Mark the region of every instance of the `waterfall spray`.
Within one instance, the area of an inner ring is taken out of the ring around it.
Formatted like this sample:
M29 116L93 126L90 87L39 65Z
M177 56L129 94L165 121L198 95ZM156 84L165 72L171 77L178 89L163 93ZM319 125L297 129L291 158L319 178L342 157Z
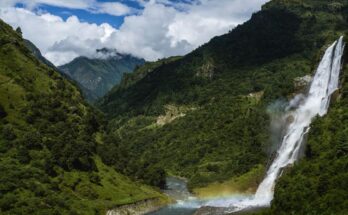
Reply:
M339 81L339 75L341 70L344 47L343 37L340 37L337 41L332 44L326 51L319 65L307 95L303 99L296 109L291 110L287 113L292 119L292 121L287 128L280 147L277 152L277 155L273 162L270 166L265 177L259 186L253 198L244 200L240 202L228 206L232 209L228 212L234 212L253 207L266 207L270 205L274 195L274 189L277 178L281 175L282 170L286 167L294 163L298 158L299 151L305 135L309 131L312 120L318 115L322 117L327 113L329 107L331 95L338 89Z
M209 200L189 199L174 205L173 208L189 209L200 208L203 206L213 207L205 211L198 211L198 214L210 214L219 215L241 211L256 207L269 207L273 198L276 181L280 176L283 169L292 164L298 159L300 150L305 136L309 131L312 120L317 116L323 117L327 112L330 104L331 95L338 89L339 81L339 75L341 70L343 53L345 45L343 41L343 37L341 37L331 45L326 51L317 69L308 91L306 95L300 94L296 95L289 103L286 109L286 113L282 117L284 122L288 123L284 128L284 133L282 132L282 137L279 141L281 142L280 147L277 151L277 155L269 167L265 177L259 186L254 196L234 196ZM174 210L174 214L178 214L178 210Z

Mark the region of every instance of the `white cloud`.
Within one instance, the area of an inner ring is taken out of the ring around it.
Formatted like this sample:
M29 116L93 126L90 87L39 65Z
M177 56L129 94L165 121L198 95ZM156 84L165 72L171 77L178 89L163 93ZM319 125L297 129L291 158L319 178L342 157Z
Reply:
M179 41L175 46L172 46L172 39L167 36L168 30L178 13L176 10L170 7L166 7L161 4L150 4L145 7L142 13L143 14L126 17L124 22L120 29L112 34L108 43L109 46L114 47L123 52L131 53L137 56L143 57L148 60L155 60L167 56L184 54L188 52L193 48L191 44L184 40Z
M9 7L8 0L1 0L0 6L0 17L14 27L21 26L24 36L36 44L47 58L57 65L65 64L79 55L93 56L95 49L104 47L115 48L122 52L130 53L148 60L155 60L163 57L186 54L209 40L214 36L223 34L231 30L234 26L247 20L253 12L258 10L268 0L194 0L192 4L183 3L175 5L169 0L153 0L147 1L139 0L143 6L143 10L138 13L126 16L124 22L118 30L107 24L97 25L83 22L75 16L71 16L66 20L54 15L46 13L42 14L31 12L28 8L24 9ZM116 2L99 3L99 9L94 13L113 13L113 15L133 13L127 8ZM91 7L82 5L87 2L95 2L95 0L73 0L31 0L38 3L53 2L66 7Z
M24 37L32 41L42 51L43 55L57 65L66 63L76 57L82 55L88 56L94 53L95 49L103 45L103 41L107 40L115 29L108 24L97 25L82 22L75 16L70 16L65 22L62 18L47 13L45 14L37 14L28 10L19 8L8 8L6 9L0 9L0 17L14 27L20 26Z
M14 7L18 3L22 4L28 9L33 9L42 5L47 5L65 8L74 9L79 9L89 11L95 13L101 13L108 14L116 16L121 16L131 14L134 10L126 5L118 2L99 2L96 0L1 0L0 7Z
M191 44L196 47L203 43L207 42L211 38L216 35L220 35L227 32L237 25L242 23L248 19L252 13L260 9L261 5L267 1L265 0L201 0L200 4L196 5L190 6L187 12L177 14L173 22L169 26L169 30L167 36L171 37L174 43L179 41L186 40Z
M76 9L87 9L91 7L94 3L94 1L92 0L12 0L15 2L19 2L31 8L44 4L54 6L67 8Z
M129 7L125 5L118 2L106 2L104 3L100 3L96 9L97 13L104 13L116 16L120 16L128 14L131 14L133 10Z
M174 55L180 55L185 54L203 44L209 41L212 37L226 33L238 24L242 23L248 19L252 13L260 9L267 0L194 0L191 4L183 3L174 7L172 2L168 0L149 0L151 1L138 0L145 7L141 14L126 17L125 21L118 31L114 32L109 41L110 46L114 46L120 50L125 52L129 52L145 58L148 60L155 60L158 58Z

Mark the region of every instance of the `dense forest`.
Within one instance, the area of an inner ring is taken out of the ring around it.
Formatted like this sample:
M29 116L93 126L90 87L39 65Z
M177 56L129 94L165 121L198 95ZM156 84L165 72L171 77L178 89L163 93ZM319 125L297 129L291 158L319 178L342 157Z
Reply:
M86 103L77 87L52 68L43 64L34 56L37 54L28 49L19 29L16 32L9 26L0 20L0 143L0 214L88 214L103 213L116 205L130 203L150 198L158 198L165 203L166 198L151 188L134 182L103 163L97 154L97 146L102 143L98 138L103 127L102 115Z
M308 83L300 84L296 80L313 74L326 48L341 35L348 39L348 0L273 0L268 3L248 21L224 35L216 37L185 56L166 58L137 67L133 73L124 75L120 84L114 87L93 106L87 103L76 83L59 73L57 69L38 55L38 49L29 41L23 39L20 30L15 31L8 25L0 20L0 214L105 214L107 209L148 199L157 199L160 204L169 203L168 198L159 192L159 188L164 188L166 176L187 177L190 191L205 187L215 182L222 182L241 177L253 177L251 181L261 182L263 174L250 174L258 170L266 169L279 145L270 131L271 118L280 111L295 94L306 91ZM275 188L275 197L270 208L254 213L261 214L345 214L348 210L348 156L348 72L346 51L340 90L336 92L327 116L315 120L307 137L302 159L294 165L285 169Z
M84 96L89 102L92 102L103 96L114 86L118 84L121 80L122 76L128 73L131 73L135 68L144 64L146 60L137 58L131 55L118 53L116 50L113 50L104 48L102 49L97 49L95 55L91 57L83 57L85 56L78 57L66 64L58 67L61 72L71 79L77 82L81 88Z
M347 32L347 1L336 1L329 4L325 1L285 1L275 0L265 5L261 11L253 15L251 19L225 35L213 38L210 42L184 57L170 61L154 64L147 69L143 69L143 75L127 84L129 77L98 102L98 106L104 111L111 120L107 128L105 148L113 147L119 150L111 150L101 154L104 161L114 165L120 171L132 177L139 178L143 169L151 168L155 172L182 176L188 178L190 187L195 188L204 186L212 182L225 180L242 175L261 165L266 166L273 151L276 147L271 140L269 128L271 108L276 101L285 101L297 92L305 90L305 88L296 87L295 79L313 73L327 45ZM149 183L161 185L162 181L158 180Z
M291 168L287 169L280 179L275 190L275 198L272 204L271 212L274 214L346 214L348 210L348 143L348 85L347 81L348 75L348 68L346 63L342 77L342 87L340 90L340 94L334 102L327 116L323 118L316 119L307 138L304 157L301 161ZM348 54L345 58L347 60Z

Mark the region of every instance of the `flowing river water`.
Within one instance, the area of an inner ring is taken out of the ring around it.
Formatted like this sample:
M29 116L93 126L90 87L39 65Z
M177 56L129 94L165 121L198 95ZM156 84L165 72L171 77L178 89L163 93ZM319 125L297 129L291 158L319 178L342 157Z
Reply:
M168 206L157 211L147 214L150 215L193 215L200 208L204 206L214 205L216 207L222 207L226 206L226 201L231 201L238 202L248 197L244 195L238 195L222 197L218 197L210 199L201 199L197 198L192 194L188 191L186 181L182 179L174 177L167 177L166 182L166 189L162 191L176 201L176 203Z
M237 212L251 209L249 208L269 207L274 195L274 189L276 181L281 174L283 169L288 166L293 164L298 158L302 143L305 136L309 131L312 120L317 116L323 117L327 112L330 104L331 96L338 88L339 84L339 75L341 70L344 47L343 37L341 37L331 45L326 51L317 69L308 91L306 95L299 94L290 102L286 112L283 117L287 119L288 125L286 125L285 134L282 139L276 156L269 168L264 179L253 196L235 196L205 200L198 200L188 192L185 181L173 178L169 178L167 184L168 187L167 194L177 200L176 204L169 206L150 215L193 215L199 208L207 206L219 208L218 212L207 212L201 214L224 214Z
M197 207L191 207L188 205L184 205L191 201L195 201L195 199L189 191L188 192L186 181L182 179L174 177L167 177L166 182L166 188L163 192L172 198L177 201L177 203L173 205L168 206L157 211L149 214L150 215L190 215L194 214L197 209Z

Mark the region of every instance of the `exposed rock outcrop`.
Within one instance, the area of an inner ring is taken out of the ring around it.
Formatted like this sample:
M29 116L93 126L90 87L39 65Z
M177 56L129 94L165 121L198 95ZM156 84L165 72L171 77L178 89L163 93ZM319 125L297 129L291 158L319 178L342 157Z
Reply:
M123 205L107 211L106 215L142 215L158 210L167 204L166 202L162 200L157 198L152 198L154 199L148 199L134 203L134 204Z
M302 77L298 77L294 79L294 83L295 89L299 90L303 90L302 89L307 87L311 82L312 80L312 76L308 75Z
M213 63L210 61L208 61L200 67L196 73L196 76L205 78L212 79L214 75L215 71L215 67Z
M188 111L191 111L197 109L195 108L191 108L183 106L167 105L165 107L166 111L165 114L158 117L156 123L157 125L162 126L170 123L176 119L179 118L184 117Z

